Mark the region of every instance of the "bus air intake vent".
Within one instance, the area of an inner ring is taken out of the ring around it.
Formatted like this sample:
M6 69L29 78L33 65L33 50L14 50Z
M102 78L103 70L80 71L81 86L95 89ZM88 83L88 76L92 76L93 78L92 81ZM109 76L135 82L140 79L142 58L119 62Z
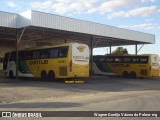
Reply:
M60 76L67 76L67 67L61 67L59 68L60 74Z
M145 76L147 76L147 69L141 69L140 71L140 75Z

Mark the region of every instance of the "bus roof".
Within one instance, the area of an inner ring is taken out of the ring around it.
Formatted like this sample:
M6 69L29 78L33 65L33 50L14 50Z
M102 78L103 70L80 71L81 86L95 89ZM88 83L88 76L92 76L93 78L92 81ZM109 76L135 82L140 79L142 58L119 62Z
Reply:
M45 46L35 47L23 49L20 51L31 50L43 49L48 48L53 48L58 47L65 46L69 45L68 46L75 43L76 42L69 42L71 43L66 43L58 45L50 46ZM79 43L77 44L81 44L83 43Z
M158 54L137 54L139 55L133 54L109 54L107 55L93 55L96 56L145 56L156 55Z

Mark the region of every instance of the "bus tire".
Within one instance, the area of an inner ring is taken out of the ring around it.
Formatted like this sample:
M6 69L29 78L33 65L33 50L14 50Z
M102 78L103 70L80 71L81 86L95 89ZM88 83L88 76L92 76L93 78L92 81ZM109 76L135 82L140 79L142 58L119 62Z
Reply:
M55 75L54 71L50 70L52 71L49 71L48 76L48 80L51 81L55 81Z
M135 79L137 78L137 76L135 72L133 70L130 74L130 78Z
M127 71L124 71L122 76L124 77L122 78L129 78L129 75Z
M13 72L11 70L9 73L9 76L12 80L13 78Z
M42 80L46 81L47 79L47 74L45 70L44 69L41 73L41 80Z

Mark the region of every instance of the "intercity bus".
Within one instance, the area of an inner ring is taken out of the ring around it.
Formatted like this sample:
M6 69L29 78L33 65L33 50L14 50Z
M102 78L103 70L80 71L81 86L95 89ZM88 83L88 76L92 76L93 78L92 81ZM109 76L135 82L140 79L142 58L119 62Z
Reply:
M109 75L117 75L122 76L125 78L136 78L153 77L158 77L159 75L159 56L155 54L145 54L143 55L107 55L93 56L93 70L94 74Z
M35 77L40 78L43 80L54 80L57 78L66 78L85 77L89 77L89 48L86 44L76 43L65 43L65 44L54 46L47 46L32 48L27 49L23 50L20 50L18 54L19 58L18 61L18 76L23 77ZM5 75L6 75L12 78L16 76L16 53L17 52L13 51L5 54L3 68Z

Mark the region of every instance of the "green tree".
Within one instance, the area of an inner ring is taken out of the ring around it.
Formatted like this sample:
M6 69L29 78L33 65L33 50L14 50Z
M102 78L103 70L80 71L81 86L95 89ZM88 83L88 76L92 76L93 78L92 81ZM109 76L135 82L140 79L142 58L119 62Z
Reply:
M119 47L110 54L128 54L128 50L127 49L122 47Z

